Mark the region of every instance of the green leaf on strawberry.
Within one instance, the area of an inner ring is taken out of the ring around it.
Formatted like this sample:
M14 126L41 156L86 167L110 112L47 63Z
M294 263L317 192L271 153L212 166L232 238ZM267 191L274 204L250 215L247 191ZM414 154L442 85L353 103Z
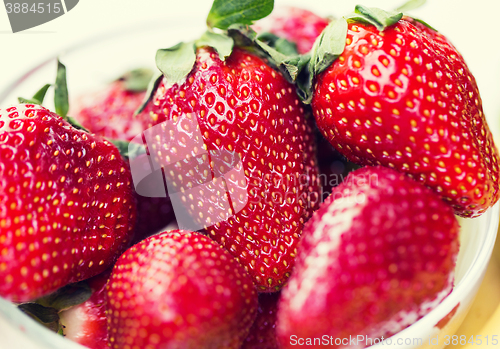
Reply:
M153 76L153 70L146 68L140 68L129 71L121 76L118 80L124 82L125 88L127 91L138 92L146 91L149 84Z
M141 104L134 113L134 117L135 117L142 112L147 104L151 98L153 93L163 77L163 73L160 71L156 71L153 75L153 77L151 78L147 87L144 99Z
M224 61L226 57L227 57L231 54L234 44L234 42L232 38L226 35L215 33L211 31L206 31L196 42L196 47L208 46L212 47L216 50L219 55L220 59Z
M159 49L156 54L156 63L158 68L172 85L183 79L192 69L196 59L194 44L193 42L186 43L182 42L169 48L163 49Z
M303 56L299 66L297 67L298 71L297 86L298 88L297 93L304 103L308 104L311 102L313 93L313 85L314 77L319 74L327 68L341 55L344 50L346 40L347 28L347 23L345 18L331 21L316 40L310 52Z
M45 307L53 308L57 311L61 311L82 303L89 299L92 294L92 291L87 282L83 281L78 283L68 285L61 288L49 295L36 300L35 303L39 304Z
M403 16L402 12L391 11L387 11L380 9L367 7L363 5L357 5L353 14L344 17L349 21L356 21L368 23L376 26L378 30L382 31L386 28L391 26L398 22Z
M50 307L46 307L37 303L24 303L17 306L20 310L33 319L51 330L55 332L59 332L59 318L58 311L55 309Z
M298 55L297 46L296 44L269 32L264 33L260 34L256 37L261 41L272 47L277 51L285 55L289 56L294 55Z
M35 94L31 99L26 99L22 97L18 97L18 99L19 103L34 104L42 105L40 104L42 104L45 97L47 90L53 85L49 84L46 84L38 91Z
M57 71L54 94L54 98L55 110L57 114L64 118L66 117L69 110L69 101L67 85L66 78L66 67L58 60L58 64Z
M328 25L316 41L312 49L310 65L311 72L316 75L323 71L330 66L332 62L336 60L341 55L344 50L347 31L347 23L345 19L341 18L341 19L333 21Z
M127 160L133 159L140 155L145 154L146 154L146 149L144 145L126 141L122 140L110 139L112 140L108 140L117 147L119 151L123 158Z
M250 25L254 21L265 17L272 12L274 5L274 0L224 0L215 0L207 18L207 25L211 28L228 29L231 24L240 23Z

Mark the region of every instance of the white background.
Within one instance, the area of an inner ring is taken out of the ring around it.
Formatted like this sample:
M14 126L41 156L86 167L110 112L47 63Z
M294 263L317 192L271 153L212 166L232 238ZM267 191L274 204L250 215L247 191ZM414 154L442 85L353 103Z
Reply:
M45 24L16 34L12 34L6 12L0 2L0 90L29 69L46 58L53 56L63 49L80 41L122 28L132 28L148 22L182 17L197 24L203 21L211 6L212 0L80 0L77 6L65 15ZM428 0L427 5L411 13L428 22L447 36L463 54L478 82L486 115L493 129L500 132L500 52L500 41L497 37L498 33L498 16L500 4L497 0ZM284 4L292 4L306 7L320 14L340 16L353 10L354 5L360 2L368 6L376 6L390 9L399 6L403 1L395 0L276 0L276 6ZM158 48L163 47L162 43L158 43Z

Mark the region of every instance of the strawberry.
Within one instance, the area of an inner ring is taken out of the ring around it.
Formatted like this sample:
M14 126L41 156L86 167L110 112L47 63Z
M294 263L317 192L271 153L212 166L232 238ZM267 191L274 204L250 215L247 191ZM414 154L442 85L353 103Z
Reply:
M152 72L145 69L137 69L124 74L123 76L111 83L102 90L94 93L85 95L76 100L71 113L82 125L93 133L109 139L116 139L130 141L143 131L143 125L140 119L133 117L135 111L141 104L145 96L148 83L152 76Z
M112 348L181 348L186 349L217 348L238 349L246 336L255 318L258 304L257 293L250 277L229 253L212 240L198 233L179 230L152 236L133 246L120 257L114 268L107 287L107 307L109 342Z
M431 188L455 209L456 214L466 217L475 217L481 215L499 199L499 156L482 110L481 100L476 83L463 58L453 45L441 34L423 24L401 14L388 14L380 20L380 12L358 6L357 12L346 27L347 34L337 35L346 38L345 47L338 58L323 71L317 67L312 107L319 128L332 145L351 161L363 165L383 165L405 173ZM386 20L390 22L385 28L380 25ZM322 51L320 42L316 52Z
M86 281L91 290L92 294L90 298L84 302L60 313L59 315L61 324L63 329L63 334L67 339L71 340L91 349L104 349L109 348L108 344L107 321L105 310L106 297L106 285L112 269L110 269Z
M109 139L121 141L131 141L144 130L143 121L134 116L135 111L141 104L145 96L147 87L153 73L146 69L137 69L126 73L120 78L110 84L104 89L93 94L84 95L76 101L72 114L78 121L92 133ZM133 241L137 242L150 235L157 232L169 224L175 217L169 197L153 197L143 196L135 192L137 204L137 221L135 227L135 237ZM145 181L142 185L152 185L156 184Z
M97 275L111 265L130 242L135 218L135 204L131 187L131 175L117 148L106 140L74 128L63 118L38 105L23 104L5 109L0 109L0 280L0 296L18 302L36 299L65 285Z
M235 166L240 169L241 177L228 177L228 191L216 184L202 195L180 195L179 201L186 202L187 210L224 207L228 194L232 204L229 217L214 224L206 211L199 219L195 211L191 216L202 221L199 225L206 226L209 235L232 253L251 275L261 291L270 292L280 289L291 272L297 243L304 223L318 201L317 169L315 159L314 138L303 108L292 85L262 59L238 47L223 61L214 49L204 46L197 50L195 65L187 77L179 83L173 83L166 78L161 80L144 113L150 116L150 123L162 132L182 131L181 135L171 138L149 136L153 143L148 145L155 157L154 162L165 167L166 179L172 198L172 188L179 192L197 186L213 178L205 178L211 169L218 178ZM199 157L196 164L189 160L176 162L174 173L168 163L182 152L189 152L189 147L194 150L189 156ZM212 163L204 169L200 163L207 159L203 152L208 150L212 155ZM193 143L187 147L187 138ZM167 127L167 121L174 123Z
M296 44L298 53L302 54L307 53L312 47L316 38L320 35L323 30L328 24L329 20L319 16L308 10L296 7L287 6L283 6L274 10L271 15L257 22L254 27L257 32L269 32Z
M326 336L330 347L365 347L368 343L349 342L350 337L386 338L408 326L430 311L451 292L455 263L459 246L458 238L459 226L451 207L445 204L434 192L403 174L384 167L365 167L350 173L344 182L333 190L331 195L314 214L305 226L294 271L282 294L278 307L277 331L279 341L283 348L291 348L298 344L306 344L305 339Z
M259 305L256 319L252 326L248 335L240 349L277 349L278 345L276 335L276 322L277 306L280 294L279 292L267 294L263 293L259 294Z

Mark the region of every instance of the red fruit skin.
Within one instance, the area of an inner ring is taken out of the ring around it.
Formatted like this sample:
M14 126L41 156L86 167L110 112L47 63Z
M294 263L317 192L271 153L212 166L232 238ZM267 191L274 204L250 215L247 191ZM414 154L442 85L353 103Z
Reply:
M145 91L139 92L127 90L125 82L119 80L112 83L103 90L93 94L86 95L77 100L71 114L86 128L93 133L108 139L130 141L144 131L143 120L133 115L144 99ZM134 233L134 241L138 242L148 236L159 231L175 219L174 212L169 198L145 197L135 193L137 204L137 220Z
M132 192L130 172L115 146L100 138L75 129L57 115L42 107L33 105L21 105L0 110L0 280L0 295L12 301L21 302L32 300L48 294L65 285L91 277L103 271L115 261L131 240L135 219L135 203Z
M459 226L451 208L429 189L400 173L383 167L365 167L350 173L345 182L333 189L332 194L306 224L299 249L295 270L283 291L278 306L277 335L282 348L293 348L291 337L304 338L320 337L326 334L334 339L331 347L338 347L340 339L363 335L373 339L382 337L387 338L405 328L427 313L451 292L455 262L459 247L458 236ZM342 348L360 348L365 346L365 342L355 343L350 342ZM313 345L307 348L321 348Z
M104 89L95 93L83 96L76 101L74 109L71 113L72 116L76 117L83 126L93 133L109 139L117 139L130 141L143 131L142 122L139 118L133 117L135 111L141 104L145 96L145 91L138 92L130 91L125 88L125 82L119 80L111 83Z
M256 319L252 326L248 335L240 349L278 349L278 345L276 335L276 322L277 306L280 294L279 291L275 293L263 293L259 294L259 305Z
M445 37L421 24L406 18L381 33L374 26L352 23L348 25L347 44L343 54L325 71L318 76L312 104L313 111L319 128L332 145L353 162L363 165L383 165L405 173L431 188L454 208L456 214L466 217L477 217L498 200L499 158L482 110L481 101L476 83L461 55Z
M60 313L61 322L64 326L63 331L65 338L71 340L91 349L105 349L109 348L108 343L107 323L106 312L106 285L112 270L108 270L86 281L93 292L89 299L85 302Z
M242 206L241 210L228 219L212 225L206 219L208 235L225 247L248 270L260 292L272 292L282 288L292 269L297 245L304 223L318 205L318 188L314 138L310 122L306 120L304 107L299 100L293 86L258 57L238 48L222 63L213 49L202 48L198 50L196 65L183 83L170 85L163 79L145 111L151 121L151 126L161 124L166 120L173 120L178 130L185 132L185 137L192 140L193 134L184 123L192 117L187 113L193 113L199 126L202 140L208 150L227 150L239 154L247 182L233 180L233 184L239 191L248 194L239 197L231 196L233 207ZM194 187L201 181L197 176L202 170L196 170L194 175L188 172L193 169L192 164L183 162L176 165L176 170L184 176L184 183L177 183L177 178L165 178L178 187ZM183 144L168 145L158 142L151 145L158 163L169 163L169 159L176 156L177 151L186 148ZM192 201L183 196L189 205L207 207L221 207L226 199L224 193L214 191ZM193 151L190 156L201 154Z
M296 44L298 52L302 54L306 53L311 50L315 40L329 23L328 19L321 17L308 10L300 8L284 6L275 9L272 14L264 19L259 21L254 25L254 29L258 32L269 32L274 34Z
M123 254L115 265L107 287L107 308L109 339L112 348L127 348L136 346L140 348L205 349L239 349L255 318L258 306L257 293L250 277L229 253L208 237L192 232L178 230L152 236L133 246Z

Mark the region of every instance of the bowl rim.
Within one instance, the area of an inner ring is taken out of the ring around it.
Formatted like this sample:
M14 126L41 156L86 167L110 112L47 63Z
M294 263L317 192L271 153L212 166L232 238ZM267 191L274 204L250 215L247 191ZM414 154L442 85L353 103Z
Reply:
M415 339L415 334L419 335L423 332L430 335L432 330L436 328L437 323L457 308L457 311L449 321L452 322L452 318L460 313L459 308L465 307L465 315L466 315L481 283L490 260L494 247L499 227L500 215L500 200L480 216L471 220L483 220L487 225L482 242L477 248L474 256L467 270L459 282L455 285L450 293L433 309L428 313L408 327L402 330L390 337L391 342L408 338ZM378 343L366 348L377 348L386 347L389 343ZM418 348L420 345L405 345L404 348ZM468 297L472 298L470 302L461 303ZM420 337L425 346L427 337ZM434 332L439 335L439 330ZM440 347L444 347L439 341ZM472 218L464 218L469 220Z

